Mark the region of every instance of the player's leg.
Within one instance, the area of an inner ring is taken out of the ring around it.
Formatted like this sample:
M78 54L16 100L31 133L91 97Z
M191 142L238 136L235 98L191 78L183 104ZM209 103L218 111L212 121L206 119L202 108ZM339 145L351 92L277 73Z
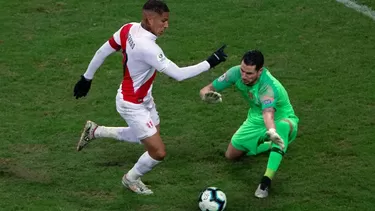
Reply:
M153 136L143 139L142 141L147 151L141 155L141 156L133 167L133 168L128 171L123 177L122 182L124 186L137 193L147 195L154 193L144 185L140 178L148 172L150 171L158 164L163 160L166 154L165 146L158 132L156 132Z
M100 138L110 138L115 139L121 141L132 143L140 143L139 139L136 135L134 130L130 127L111 127L101 126L96 123L92 121L88 120L85 125L79 141L77 145L77 151L81 150L87 145L94 140ZM121 116L126 115L130 115L129 109L129 105L125 103L121 97L117 96L116 99L116 106L117 110Z
M82 150L85 146L93 140L95 139L102 138L110 138L115 139L121 141L132 143L140 143L140 141L135 135L134 131L129 127L112 127L100 126L95 123L95 122L88 120L90 121L87 121L83 131L79 142L77 148L78 151Z
M135 135L134 131L129 127L112 127L100 126L96 123L92 121L88 120L85 125L79 141L77 145L77 151L81 150L91 142L96 139L101 138L110 138L115 139L121 141L132 143L140 143L140 141Z
M233 135L225 153L225 157L230 160L235 160L241 157L247 153L247 151L246 147L243 146L243 142L246 140L245 136L247 135L246 130L247 125L245 124L246 120L240 127Z
M246 151L238 149L233 146L232 142L231 141L228 145L227 149L225 153L225 157L230 160L235 160L241 157L245 154L246 154ZM239 148L241 147L236 146Z
M270 151L272 147L272 142L270 141L265 142L260 144L259 145L257 148L257 154L259 154Z
M254 125L254 124L247 120L240 126L240 127L232 137L231 142L228 146L227 150L225 154L226 158L233 160L237 159L245 154L250 155L255 155L270 149L270 143L265 141L264 132L265 134L265 129L258 125Z
M158 114L155 107L151 107L153 108L148 108L143 112L137 115L135 119L133 118L128 119L129 125L133 126L138 129L136 131L137 135L146 148L146 152L142 154L142 155L132 169L127 172L124 176L122 181L124 185L133 191L139 194L152 194L153 192L144 185L140 179L143 175L150 171L158 164L163 160L166 154L165 146L160 136L160 122Z
M262 126L257 130L256 131L257 136L256 136L258 141L257 145L256 152L257 155L262 153L270 151L272 147L272 143L268 136L265 134L266 128ZM254 132L255 134L255 131Z
M285 147L282 151L277 144L272 144L271 152L268 160L266 172L262 178L260 183L254 195L259 198L264 198L268 196L268 191L270 187L273 178L281 163L284 154L286 153L289 143L294 140L297 132L297 124L290 119L283 119L283 120L276 122L276 131L284 141Z

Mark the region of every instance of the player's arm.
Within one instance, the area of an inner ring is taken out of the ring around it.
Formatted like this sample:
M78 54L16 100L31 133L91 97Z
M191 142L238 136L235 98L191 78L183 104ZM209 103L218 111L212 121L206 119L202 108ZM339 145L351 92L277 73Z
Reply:
M222 99L221 94L216 91L213 85L213 83L211 83L201 89L200 92L200 96L203 101L210 103L217 103L222 102Z
M86 71L83 75L83 77L87 80L92 80L94 76L94 75L99 68L108 56L117 51L111 45L109 41L107 41L98 49L90 62Z
M77 99L81 97L86 96L91 86L91 83L94 76L96 72L108 56L117 51L121 49L120 34L120 30L116 32L113 36L98 49L93 57L90 62L86 71L81 77L79 81L76 84L74 88L74 95Z
M267 108L263 109L262 113L265 125L267 129L267 130L274 129L275 129L275 125L274 118L275 109L272 107Z
M95 73L99 68L108 56L115 52L120 50L121 48L121 41L120 34L123 27L122 28L117 31L117 32L113 34L113 36L98 49L90 62L86 71L83 75L85 79L90 80L94 79L93 78Z
M222 75L214 80L213 82L204 87L200 90L200 96L202 100L207 102L210 103L217 103L222 102L222 98L220 92L234 84L240 76L239 74L240 74L238 66L236 66L231 68Z
M266 126L267 130L267 134L272 141L273 142L278 145L279 145L282 151L284 148L284 141L277 132L276 129L274 119L275 108L270 107L268 108L263 109L263 116L264 122Z
M216 92L215 88L214 88L212 83L211 83L207 85L200 90L200 95L203 100L204 96L204 95L210 92Z
M224 52L225 45L220 48L211 55L208 59L197 64L185 67L180 67L166 57L163 52L159 46L154 46L154 49L147 49L144 53L144 58L147 63L159 71L173 78L178 81L186 80L186 79L194 77L214 67L220 63L226 60L227 55Z
M275 89L270 85L266 85L260 88L260 90L259 95L261 103L262 109L262 114L264 121L264 123L267 129L267 134L274 143L275 143L283 150L284 146L284 142L277 132L276 129L274 118L275 111L277 99L277 93Z

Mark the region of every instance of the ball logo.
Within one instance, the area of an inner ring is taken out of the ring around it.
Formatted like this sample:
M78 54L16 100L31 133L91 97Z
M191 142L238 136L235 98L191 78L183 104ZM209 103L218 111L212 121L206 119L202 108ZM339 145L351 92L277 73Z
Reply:
M202 198L203 200L207 200L210 196L210 194L208 193L204 193L206 194L203 194Z

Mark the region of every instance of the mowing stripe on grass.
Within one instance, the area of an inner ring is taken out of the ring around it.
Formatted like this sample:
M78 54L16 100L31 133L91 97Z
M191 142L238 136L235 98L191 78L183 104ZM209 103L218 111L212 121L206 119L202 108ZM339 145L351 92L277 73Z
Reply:
M356 3L356 2L349 0L335 0L338 2L343 4L348 7L353 9L369 17L375 21L375 11L365 5L361 5Z

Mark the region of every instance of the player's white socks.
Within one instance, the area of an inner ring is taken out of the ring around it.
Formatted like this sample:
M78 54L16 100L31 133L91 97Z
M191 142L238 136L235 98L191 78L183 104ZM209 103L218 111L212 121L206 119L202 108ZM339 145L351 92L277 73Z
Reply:
M137 137L133 131L130 127L112 127L98 126L94 133L94 136L97 138L112 138L117 140L122 141L133 143L140 143L140 141Z
M136 180L148 172L152 170L152 168L161 162L152 158L147 151L138 159L138 160L136 164L133 167L127 174L127 179L130 180Z

